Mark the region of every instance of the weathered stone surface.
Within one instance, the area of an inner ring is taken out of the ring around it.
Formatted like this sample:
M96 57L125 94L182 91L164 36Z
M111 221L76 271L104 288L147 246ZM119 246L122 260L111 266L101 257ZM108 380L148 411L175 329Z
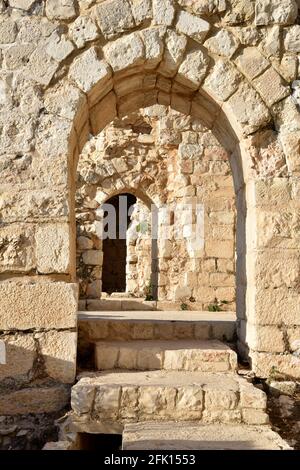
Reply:
M49 19L69 20L73 19L76 15L75 2L74 0L64 0L60 2L58 2L55 0L47 0L46 3L46 14Z
M88 250L83 253L83 262L88 265L101 265L102 263L102 258L103 256L101 252L97 250Z
M13 43L17 35L17 26L16 22L15 22L9 18L5 19L1 19L0 28L0 44L4 44Z
M241 71L247 78L251 80L259 75L263 72L269 67L269 63L259 51L254 47L249 47L243 49L241 53L235 60L235 62Z
M153 0L153 19L155 24L161 25L165 25L170 26L172 23L174 18L175 12L174 4L173 0Z
M299 53L300 51L300 25L294 25L286 30L284 40L284 46L286 50L290 52Z
M70 228L68 224L55 224L44 224L37 228L35 237L36 243L36 252L37 268L40 273L66 273L70 271L69 244L70 246Z
M287 24L291 24L295 21L298 12L298 8L297 4L295 0L272 0L272 2L265 0L257 0L255 8L255 21L257 25L281 24L285 25Z
M26 225L13 225L4 226L0 230L0 272L27 272L32 270L35 266L33 239L33 228Z
M47 86L51 81L53 77L59 66L58 62L51 58L46 52L45 48L42 46L36 49L31 55L26 70L26 74L28 78L35 81L39 84Z
M187 39L184 35L180 35L176 34L173 30L168 30L167 33L165 42L166 42L165 50L162 62L160 65L159 70L164 76L168 77L172 77L176 72L183 58L187 43Z
M70 68L69 77L81 90L88 94L92 104L94 104L101 99L101 91L106 86L110 79L112 74L109 65L105 61L98 59L96 49L94 48L90 48L77 58L74 61Z
M300 358L291 354L276 354L260 352L251 352L250 355L251 357L252 367L256 375L263 378L269 378L267 377L277 378L275 377L283 378L285 377L299 379L300 375Z
M49 282L27 283L21 281L15 282L6 281L0 283L0 296L1 300L0 309L0 330L26 330L34 328L62 328L75 327L77 320L76 316L77 308L77 286L74 284L69 284L61 282L53 283Z
M90 17L86 16L79 16L70 27L69 31L71 38L78 48L84 47L87 42L95 40L99 37L99 33L97 28L94 22Z
M144 30L143 30L141 34L143 42L145 46L145 58L146 60L145 69L150 69L154 68L158 65L162 58L164 48L162 39L161 37L164 32L161 28L149 28Z
M256 88L268 106L271 106L285 97L289 95L289 89L283 85L282 80L280 76L273 68L270 68L261 75L254 80L253 79L253 83ZM270 83L272 83L272 87L270 87Z
M203 86L205 90L206 90L218 99L218 100L223 101L227 100L237 89L242 78L238 71L231 65L227 61L226 63L220 60L216 62L214 67L206 79Z
M100 4L95 7L95 16L98 24L105 38L110 39L115 37L121 33L129 30L133 28L135 24L131 9L128 0L109 0Z
M210 25L208 22L185 11L180 11L178 17L176 25L176 29L181 33L189 36L198 42L202 44L210 29Z
M36 334L39 345L39 350L43 357L43 359L45 370L48 376L59 382L66 383L73 383L75 378L76 368L77 333L68 331L50 331L48 332Z
M178 73L175 79L184 85L193 89L197 89L200 85L206 74L208 67L209 61L209 57L205 55L202 51L197 51L193 52L188 52L185 57L179 68Z
M137 66L142 65L145 59L145 55L144 46L142 41L140 37L137 33L133 33L126 37L121 38L110 44L107 44L103 49L106 60L110 63L114 72L121 71L129 67L133 67Z
M130 0L132 11L133 16L136 24L138 25L145 21L146 20L152 18L152 4L151 0Z
M204 46L213 54L220 56L226 57L230 57L234 54L237 49L239 45L238 41L233 34L226 30L220 30L216 35L211 37L205 41Z
M1 340L3 340L5 346L6 358L5 364L1 364L0 373L0 381L9 376L15 380L26 380L30 372L33 367L36 356L36 345L32 334L18 334L16 335L9 335L1 336Z
M34 4L35 2L35 0L9 0L8 2L10 7L14 8L19 9L26 11L29 11Z
M64 408L67 404L69 400L69 389L63 386L42 387L38 387L26 388L16 391L14 391L0 395L0 411L1 415L6 415L11 416L18 415L22 415L30 413L51 413L56 412Z
M60 35L55 31L50 37L46 49L47 54L52 58L58 62L62 61L68 57L72 53L75 48L73 43L68 39L67 39L66 35Z
M4 59L5 65L7 69L15 69L21 67L26 64L35 47L33 44L17 44L19 45L14 45L4 50Z
M267 108L257 94L249 85L245 83L239 86L238 90L230 97L226 104L242 127L245 133L251 133L267 124L270 120L270 116Z

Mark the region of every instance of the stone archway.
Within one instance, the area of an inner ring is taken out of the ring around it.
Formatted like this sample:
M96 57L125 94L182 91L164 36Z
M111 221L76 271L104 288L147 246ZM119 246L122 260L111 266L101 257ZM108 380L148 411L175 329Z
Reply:
M300 118L289 86L297 76L283 65L283 56L269 49L273 38L285 48L285 54L295 58L293 39L297 10L295 2L275 3L267 12L262 1L243 9L235 4L224 10L220 2L210 3L212 10L170 0L130 2L123 0L112 0L81 8L79 19L73 6L52 8L49 1L46 9L36 9L29 14L4 7L6 42L19 51L22 44L22 58L15 57L14 50L5 53L2 101L8 110L3 119L1 144L5 160L1 205L3 252L0 313L2 331L21 332L14 346L20 356L24 350L34 351L18 369L10 363L4 376L21 378L34 368L35 354L44 358L42 375L62 384L73 382L75 372L76 346L75 221L74 211L75 171L79 155L90 133L97 133L115 117L152 104L161 103L202 120L230 153L238 207L238 306L240 350L250 355L253 369L258 376L267 377L272 368L293 377L300 376L296 345L299 338L299 203L299 146ZM53 393L66 393L59 386ZM285 26L284 37L277 25ZM291 269L286 270L286 258ZM46 328L44 336L38 333Z

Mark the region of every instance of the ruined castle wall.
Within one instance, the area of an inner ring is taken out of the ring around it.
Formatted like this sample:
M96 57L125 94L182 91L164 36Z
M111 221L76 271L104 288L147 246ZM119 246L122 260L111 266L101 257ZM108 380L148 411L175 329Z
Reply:
M62 398L50 399L51 391L58 396L65 384L75 378L77 290L76 274L75 177L79 156L91 133L96 135L109 123L139 109L159 103L198 119L209 128L229 154L237 201L237 307L240 352L251 358L255 374L266 377L274 367L284 374L299 378L299 223L300 129L299 104L299 4L294 0L175 1L171 0L70 0L61 3L53 0L0 0L0 219L0 260L1 272L0 295L0 330L7 344L13 339L15 347L6 364L4 388L0 395L6 410L17 403L26 403L26 386L33 398L37 364L46 383L44 392L39 389L37 399L31 398L26 409L37 411L37 404L60 406ZM19 376L24 387L18 388ZM14 400L15 392L23 399Z

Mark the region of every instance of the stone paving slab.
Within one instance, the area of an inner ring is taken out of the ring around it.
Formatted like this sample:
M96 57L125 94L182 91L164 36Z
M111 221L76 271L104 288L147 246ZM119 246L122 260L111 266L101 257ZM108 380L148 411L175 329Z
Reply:
M144 341L140 340L138 341L99 341L95 343L95 360L97 370L107 370L117 368L131 370L180 370L210 372L223 372L236 370L237 366L237 355L229 346L217 340L210 340L206 341L198 340L184 340L170 341L156 340Z
M203 425L190 422L186 422L142 423L130 424L125 425L123 433L123 450L286 450L290 449L287 443L276 433L268 426L231 425L207 424Z

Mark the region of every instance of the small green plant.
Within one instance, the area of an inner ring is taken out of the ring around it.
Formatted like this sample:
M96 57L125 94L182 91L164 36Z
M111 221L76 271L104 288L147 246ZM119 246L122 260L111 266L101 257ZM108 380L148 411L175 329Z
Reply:
M186 311L184 310L188 310L188 305L184 302L182 302L180 306L181 310Z
M224 300L220 301L216 298L215 298L213 303L208 306L208 311L212 312L216 312L223 311L222 309L223 305L225 305L229 303L229 302Z

